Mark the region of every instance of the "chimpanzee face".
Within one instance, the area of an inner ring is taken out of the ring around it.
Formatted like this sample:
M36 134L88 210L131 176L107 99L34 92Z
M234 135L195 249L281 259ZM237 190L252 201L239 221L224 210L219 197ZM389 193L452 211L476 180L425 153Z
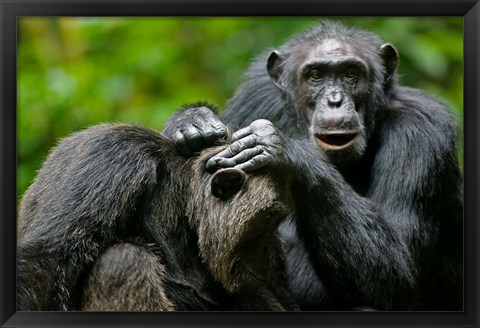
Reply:
M333 159L339 157L346 161L362 155L365 147L365 131L363 119L368 91L368 67L362 59L355 55L350 47L335 40L326 40L309 52L297 72L297 93L296 97L298 109L305 113L310 122L310 130L313 140Z
M289 191L286 178L277 179L265 170L259 170L253 174L247 174L240 170L233 168L221 169L212 174L205 171L205 162L214 154L209 149L204 156L199 157L195 180L201 181L199 186L192 185L193 199L203 199L201 204L197 203L191 211L196 218L192 224L197 231L200 254L215 278L230 292L234 293L256 289L265 283L271 265L270 257L281 251L280 241L277 232L278 225L287 216L291 202Z
M366 146L369 124L373 116L372 102L373 86L376 83L383 87L383 79L378 82L372 78L371 65L372 59L368 62L362 58L365 54L353 45L334 39L324 39L319 42L308 44L302 44L290 54L282 54L275 51L270 54L267 64L267 69L273 81L286 95L291 107L295 109L308 125L311 140L317 144L321 150L325 152L331 162L338 166L348 165L363 155ZM393 67L387 67L393 71L396 63L396 51L389 45L384 45L376 55L379 63L376 65L382 68L383 62L382 52L388 55Z

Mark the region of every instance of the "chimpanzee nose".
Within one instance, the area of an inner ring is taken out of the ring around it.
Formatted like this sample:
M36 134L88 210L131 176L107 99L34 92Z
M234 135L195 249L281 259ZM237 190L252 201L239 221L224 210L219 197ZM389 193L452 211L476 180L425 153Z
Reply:
M332 91L327 97L329 107L333 108L337 108L341 106L343 99L343 94L340 92L336 91Z

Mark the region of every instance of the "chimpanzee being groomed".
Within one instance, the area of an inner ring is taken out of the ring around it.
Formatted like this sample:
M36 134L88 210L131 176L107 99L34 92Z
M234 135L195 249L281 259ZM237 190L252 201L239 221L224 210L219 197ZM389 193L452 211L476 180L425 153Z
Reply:
M253 63L246 80L227 105L222 121L236 128L233 144L207 162L207 168L234 167L250 172L273 162L294 178L291 185L296 213L280 227L281 236L286 242L289 279L302 309L348 309L365 306L381 310L461 310L463 306L463 213L463 179L459 171L456 148L456 120L447 107L436 99L418 90L400 86L395 72L398 60L397 52L392 45L382 43L375 35L336 23L327 21L295 36L276 51L260 57ZM204 108L189 108L178 112L167 124L164 132L173 138L180 152L187 156L209 144L224 133L225 128L215 115Z
M52 151L22 200L18 221L17 310L106 310L129 311L190 310L293 310L297 308L287 282L284 253L276 230L280 222L285 217L291 204L287 177L276 177L272 167L248 175L235 168L220 169L213 173L205 171L205 162L225 147L207 149L201 154L190 159L180 156L172 142L158 133L139 126L106 124L89 128L66 138Z

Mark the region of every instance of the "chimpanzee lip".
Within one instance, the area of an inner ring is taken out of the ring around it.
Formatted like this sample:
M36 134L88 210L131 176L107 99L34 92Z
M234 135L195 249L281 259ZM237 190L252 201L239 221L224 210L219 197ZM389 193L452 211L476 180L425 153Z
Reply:
M358 131L327 131L329 132L315 133L315 138L318 144L323 148L327 150L338 150L343 149L349 146L354 143L360 134Z

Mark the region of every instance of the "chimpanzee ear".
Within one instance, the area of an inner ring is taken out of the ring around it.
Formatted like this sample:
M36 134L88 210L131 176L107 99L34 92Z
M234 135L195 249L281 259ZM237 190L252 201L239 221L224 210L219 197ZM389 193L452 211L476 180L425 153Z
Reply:
M239 169L231 168L227 168L218 170L213 176L211 180L211 191L214 196L221 199L226 199L231 197L237 193L242 187L245 181L246 177L245 173Z
M272 51L269 56L267 62L267 70L274 84L282 90L284 89L279 80L282 72L281 68L281 64L283 60L280 53L277 51Z
M398 63L398 54L395 48L390 44L386 43L381 46L380 50L381 50L380 54L382 58L384 66L386 70L385 83L388 82L393 75L395 71L396 67Z

